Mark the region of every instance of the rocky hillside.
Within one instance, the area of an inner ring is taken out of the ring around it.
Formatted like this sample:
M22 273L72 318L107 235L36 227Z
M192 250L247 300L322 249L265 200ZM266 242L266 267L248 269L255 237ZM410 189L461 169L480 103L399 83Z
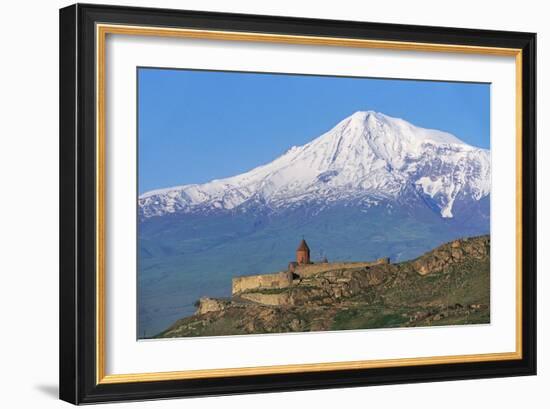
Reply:
M489 323L490 240L488 235L452 241L410 261L393 264L335 269L301 279L297 278L290 288L248 291L227 299L202 298L197 304L197 311L193 316L180 319L156 337L178 337L315 331L420 326Z

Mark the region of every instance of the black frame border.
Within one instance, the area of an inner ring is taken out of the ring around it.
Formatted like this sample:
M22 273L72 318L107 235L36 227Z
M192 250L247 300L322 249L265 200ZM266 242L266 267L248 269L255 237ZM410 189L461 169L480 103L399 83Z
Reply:
M536 33L481 30L329 20L145 8L76 4L60 10L60 236L60 399L74 404L181 397L286 391L436 381L529 375L536 375L536 44ZM96 173L95 66L95 23L104 23L298 35L496 47L522 49L522 92L522 283L522 359L514 360L330 371L130 383L96 384L96 204L95 177Z

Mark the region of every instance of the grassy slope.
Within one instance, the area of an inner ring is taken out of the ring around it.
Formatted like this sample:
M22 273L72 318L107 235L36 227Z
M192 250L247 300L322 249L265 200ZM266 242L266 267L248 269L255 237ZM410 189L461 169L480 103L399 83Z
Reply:
M422 276L413 271L407 263L402 263L400 277L393 279L402 281L395 286L391 281L373 289L378 294L364 294L363 300L375 298L374 302L367 305L359 301L359 305L338 313L330 329L346 329L379 328L407 326L442 325L489 323L489 307L480 310L456 307L458 303L461 307L478 304L488 307L490 302L489 279L489 259L481 261L471 260L464 263L457 264L441 272ZM418 313L422 315L427 314L426 318L410 322L408 317ZM447 315L433 320L439 314Z

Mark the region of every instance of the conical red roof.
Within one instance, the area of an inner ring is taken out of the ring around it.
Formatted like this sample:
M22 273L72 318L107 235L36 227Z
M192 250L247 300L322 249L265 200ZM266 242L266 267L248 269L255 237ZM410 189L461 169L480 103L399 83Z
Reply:
M303 239L302 239L297 249L297 251L305 250L308 251L310 250L305 240Z

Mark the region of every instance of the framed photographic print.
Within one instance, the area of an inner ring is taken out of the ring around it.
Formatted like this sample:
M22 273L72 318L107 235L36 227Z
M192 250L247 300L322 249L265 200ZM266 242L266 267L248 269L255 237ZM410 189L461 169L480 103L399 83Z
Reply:
M61 191L60 318L60 398L76 404L97 402L372 385L536 374L536 332L535 51L536 34L526 33L92 5L74 5L60 10L60 187Z

